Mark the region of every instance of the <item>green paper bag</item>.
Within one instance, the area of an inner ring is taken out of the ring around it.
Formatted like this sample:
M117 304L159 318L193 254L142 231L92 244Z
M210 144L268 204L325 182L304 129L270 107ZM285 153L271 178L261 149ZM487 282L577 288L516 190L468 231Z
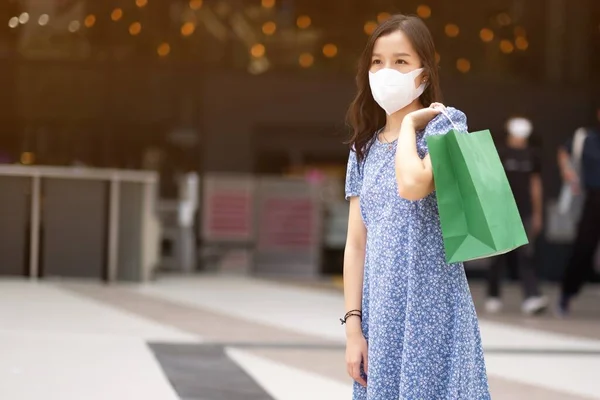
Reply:
M528 243L528 238L503 166L489 130L471 133L463 133L453 130L445 135L429 136L427 140L432 165L447 263L456 263L503 254Z

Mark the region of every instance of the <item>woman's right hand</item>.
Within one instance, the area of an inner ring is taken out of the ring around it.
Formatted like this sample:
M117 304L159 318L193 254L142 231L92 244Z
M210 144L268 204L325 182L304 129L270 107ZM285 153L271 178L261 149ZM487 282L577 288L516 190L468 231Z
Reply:
M361 374L361 365L363 366L365 374L368 374L367 342L361 331L347 336L346 353L346 361L348 374L358 383L364 387L368 384Z

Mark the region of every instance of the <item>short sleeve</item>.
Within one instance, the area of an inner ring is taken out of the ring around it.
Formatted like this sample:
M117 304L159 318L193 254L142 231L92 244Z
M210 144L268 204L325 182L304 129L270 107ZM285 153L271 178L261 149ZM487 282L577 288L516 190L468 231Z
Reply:
M358 162L356 152L353 150L351 150L349 155L346 174L345 189L345 197L347 201L352 197L359 196L362 186L362 172Z
M463 132L468 132L467 118L465 114L461 111L452 107L447 107L445 113L441 113L432 120L429 123L426 127L423 136L423 145L419 150L421 158L428 154L428 149L426 139L431 136L439 135L443 135L454 129Z

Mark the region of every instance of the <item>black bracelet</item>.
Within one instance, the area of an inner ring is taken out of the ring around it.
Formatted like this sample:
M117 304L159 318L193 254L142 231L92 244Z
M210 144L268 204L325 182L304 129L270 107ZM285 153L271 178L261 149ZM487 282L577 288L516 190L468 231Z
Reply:
M352 314L347 315L342 319L340 319L342 325L344 325L346 323L347 319L353 316L359 317L361 320L362 322L362 316L360 314L356 313L352 313Z
M342 325L344 325L346 323L347 319L353 316L356 316L360 318L362 322L362 311L360 310L351 310L344 315L344 317L340 319Z

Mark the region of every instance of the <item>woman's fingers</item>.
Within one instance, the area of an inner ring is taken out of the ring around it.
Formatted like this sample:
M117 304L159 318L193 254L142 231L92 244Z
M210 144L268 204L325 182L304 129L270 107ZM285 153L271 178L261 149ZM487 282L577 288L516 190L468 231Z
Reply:
M360 370L360 362L356 362L358 363L353 363L351 367L352 371L351 375L354 380L364 387L366 387L366 381L363 377Z
M346 355L346 361L347 371L350 377L359 384L365 388L367 385L367 367L368 363L367 356L367 343L363 336L360 338L354 337L348 340Z

